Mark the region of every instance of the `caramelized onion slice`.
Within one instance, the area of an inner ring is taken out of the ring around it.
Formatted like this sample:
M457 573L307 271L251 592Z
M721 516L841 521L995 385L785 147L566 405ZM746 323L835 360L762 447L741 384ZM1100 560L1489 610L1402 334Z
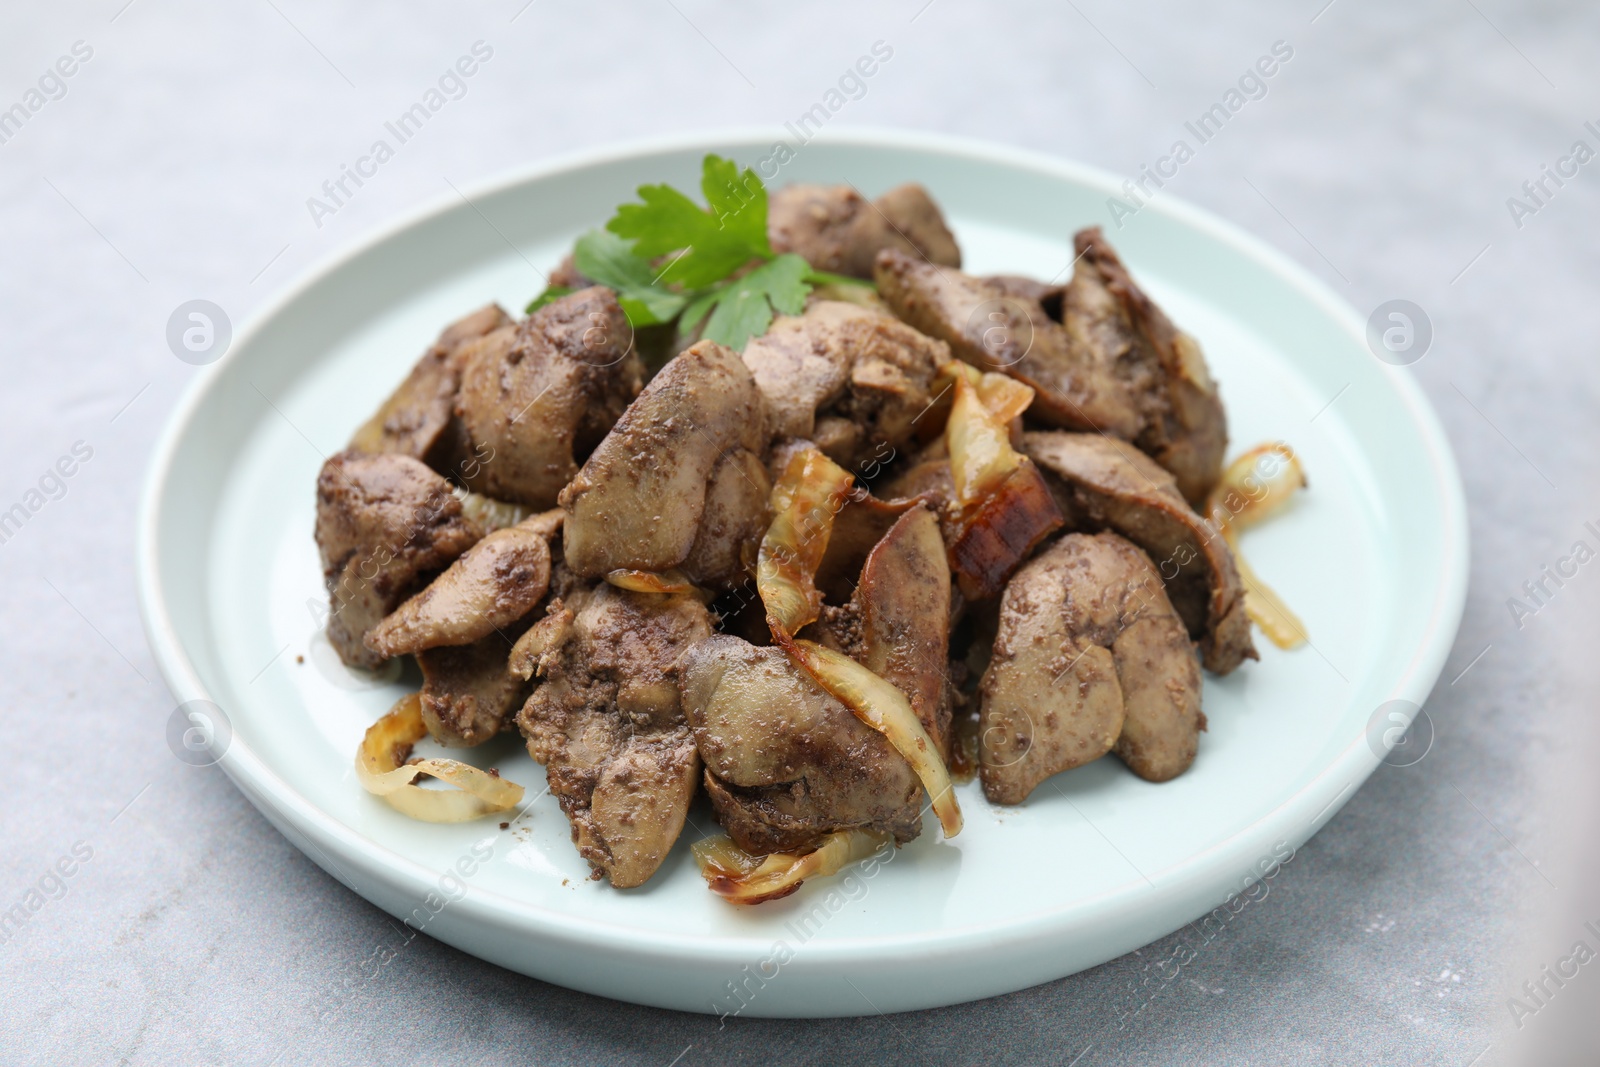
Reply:
M786 635L773 634L788 653L826 690L849 708L861 721L883 735L910 764L926 790L946 838L956 837L962 827L962 817L946 767L938 750L901 690L850 658L810 641L789 639Z
M508 661L508 670L518 677L529 681L536 673L542 678L553 662L556 655L571 635L574 614L558 600L549 607L547 615L522 635L513 646Z
M1017 567L1046 536L1062 526L1064 519L1042 474L1029 458L1022 462L964 515L959 524L959 533L949 547L949 561L963 595L971 602L998 596Z
M1005 482L1020 465L1028 461L1010 445L1010 423L1030 405L1035 391L1006 375L982 372L964 363L953 361L941 368L941 374L954 378L954 393L945 435L957 505L965 513Z
M758 555L757 587L771 624L789 636L817 618L823 601L814 580L829 541L834 519L851 490L853 476L813 447L796 452L773 488L771 498L772 521L762 541Z
M1274 514L1286 505L1296 491L1305 487L1308 481L1298 457L1285 442L1268 442L1249 449L1229 464L1207 502L1208 516L1220 527L1247 528Z
M511 809L523 798L524 787L457 760L431 758L405 763L413 745L427 734L418 693L412 693L400 699L393 708L368 729L355 761L357 776L364 788L385 800L398 811L420 821L443 823L462 822ZM447 790L423 789L413 781L423 773L445 781L458 788Z
M1223 537L1233 550L1235 561L1245 592L1245 609L1250 618L1277 647L1287 650L1297 647L1307 640L1304 624L1287 606L1277 593L1260 580L1239 550L1237 532L1231 527L1223 527Z
M694 586L681 572L675 569L660 573L627 569L616 569L605 574L605 580L613 586L634 592L668 594L694 591Z
M487 533L516 525L528 517L530 513L529 509L522 505L498 500L475 492L455 487L452 491L461 502L463 513L478 523Z
M1285 442L1269 442L1247 450L1229 464L1207 502L1206 512L1231 547L1245 592L1245 612L1278 648L1292 649L1308 640L1304 625L1276 593L1259 578L1247 562L1239 546L1238 532L1277 513L1308 481L1297 455Z
M944 433L954 491L957 534L950 546L950 562L964 596L973 601L998 596L1013 571L1040 541L1062 525L1063 519L1042 475L1028 458L1011 447L1010 425L1032 402L1034 390L1003 374L985 373L957 360L941 367L941 374L954 378L954 397Z
M803 854L778 854L762 857L750 856L726 836L708 838L693 845L692 852L703 876L713 891L732 903L752 905L785 897L797 890L805 879L830 876L870 855L892 840L888 833L866 830L846 830L827 835L816 850Z
M792 635L818 617L823 600L814 578L825 552L835 518L851 490L852 476L813 447L795 453L771 494L774 517L760 548L757 584L774 640L826 690L847 706L862 721L885 736L912 767L926 789L946 837L954 837L961 829L961 817L941 755L901 690L848 657L808 641L795 641Z

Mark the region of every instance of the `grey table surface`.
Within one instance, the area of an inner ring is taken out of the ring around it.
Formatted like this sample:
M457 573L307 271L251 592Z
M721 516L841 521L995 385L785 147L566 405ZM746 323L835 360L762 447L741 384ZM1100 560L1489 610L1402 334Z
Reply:
M1600 8L1562 0L1333 0L1174 2L788 4L663 0L583 5L534 0L362 5L294 0L7 3L0 41L0 105L41 103L0 147L0 510L26 496L78 441L93 454L0 550L0 715L11 741L0 797L0 905L21 900L72 849L91 856L0 950L5 1061L37 1063L711 1063L1446 1064L1539 1062L1540 1018L1511 1010L1510 998L1572 939L1559 917L1583 914L1581 829L1591 813L1596 576L1583 569L1518 626L1506 604L1596 521L1597 188L1587 169L1531 199L1522 186L1598 135ZM893 61L832 121L953 132L1054 153L1128 174L1157 156L1275 40L1290 42L1295 58L1170 188L1293 255L1364 312L1395 296L1425 307L1436 332L1431 352L1411 369L1441 415L1462 467L1472 518L1471 592L1459 638L1428 706L1436 740L1420 764L1382 767L1273 885L1124 1028L1115 1015L1167 945L1043 986L981 1003L879 1019L730 1022L620 1004L517 976L421 937L374 980L345 981L396 934L388 918L325 874L276 834L218 771L178 763L163 738L172 703L147 649L137 613L131 544L138 491L153 441L195 371L167 350L164 323L179 302L206 296L241 321L306 267L445 188L574 149L679 130L781 122L807 110L876 39L894 47ZM465 97L319 227L305 201L369 142L375 128L478 39L496 51ZM75 49L82 60L68 79L44 76Z

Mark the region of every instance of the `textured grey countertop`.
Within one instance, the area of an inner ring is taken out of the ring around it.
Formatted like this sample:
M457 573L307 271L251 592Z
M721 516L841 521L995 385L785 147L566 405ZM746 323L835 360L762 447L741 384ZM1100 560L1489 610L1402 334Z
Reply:
M1548 985L1538 1011L1513 1013L1507 1000L1580 937L1579 858L1567 847L1594 810L1590 755L1600 577L1585 566L1518 627L1505 604L1597 522L1597 190L1587 167L1514 218L1506 202L1600 126L1600 8L1555 0L1480 0L1025 4L914 0L879 5L487 0L469 5L77 0L8 8L0 41L0 109L21 101L77 45L72 77L44 80L38 108L0 147L0 324L6 384L0 396L0 510L22 500L74 445L93 453L0 549L0 707L11 753L0 795L0 904L20 899L66 856L73 875L0 950L7 1062L196 1063L678 1063L1483 1064L1520 1062L1579 994ZM1264 237L1318 273L1363 312L1399 296L1425 307L1437 336L1415 373L1448 428L1471 500L1472 586L1461 635L1427 709L1437 738L1416 766L1383 766L1278 879L1124 1029L1115 1020L1163 944L1053 984L981 1003L890 1018L718 1021L613 1003L513 975L420 937L369 982L360 964L399 938L391 921L303 858L216 771L178 763L163 740L171 705L137 621L131 549L135 504L152 442L194 371L167 351L164 323L179 302L205 296L241 320L309 264L447 187L569 150L674 130L785 122L810 107L876 39L894 58L833 121L964 133L1130 172L1155 157L1277 39L1295 56L1171 189ZM478 39L495 50L465 95L319 228L304 201Z

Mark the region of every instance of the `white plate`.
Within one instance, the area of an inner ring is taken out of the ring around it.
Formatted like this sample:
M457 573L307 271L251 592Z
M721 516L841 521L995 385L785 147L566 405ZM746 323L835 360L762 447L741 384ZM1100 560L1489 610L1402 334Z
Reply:
M701 156L713 150L752 165L769 154L773 135L681 138L595 153L530 169L404 219L303 280L240 331L224 360L204 371L159 442L143 500L138 551L140 592L150 643L175 696L219 704L232 726L220 765L259 809L318 864L378 906L458 948L531 976L616 998L685 1010L795 1016L905 1011L989 996L1069 974L1142 946L1212 910L1320 827L1379 763L1368 721L1390 699L1424 702L1455 636L1465 593L1467 539L1461 485L1444 435L1408 371L1381 363L1365 348L1363 320L1304 271L1257 241L1166 194L1118 230L1106 215L1115 180L1098 171L1014 150L920 135L857 132L804 145L777 181L852 182L870 197L906 179L926 184L950 217L971 271L1057 276L1072 261L1071 232L1102 223L1140 282L1205 349L1227 402L1234 449L1281 437L1301 452L1312 486L1290 513L1246 535L1250 561L1304 618L1316 646L1286 654L1262 643L1262 661L1204 685L1209 727L1192 770L1169 784L1142 783L1112 757L1054 778L1019 808L989 806L975 782L959 789L967 827L948 843L931 828L867 877L814 882L784 901L741 911L712 896L696 873L686 845L713 827L706 807L647 887L623 892L589 880L556 803L545 795L507 832L492 821L444 827L408 821L359 788L351 760L364 730L414 680L365 681L338 666L313 614L324 598L312 535L316 471L397 383L445 322L491 299L519 311L569 244L647 181L696 188ZM544 774L509 737L472 753L539 794Z

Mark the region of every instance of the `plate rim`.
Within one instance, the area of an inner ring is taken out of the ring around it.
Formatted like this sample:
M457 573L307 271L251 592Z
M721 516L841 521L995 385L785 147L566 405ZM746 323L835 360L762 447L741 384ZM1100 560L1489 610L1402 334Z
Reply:
M173 408L152 450L141 491L136 522L135 567L141 619L157 667L177 702L213 698L181 643L163 589L158 528L174 459L226 367L284 309L350 262L403 232L471 202L562 173L664 152L783 140L778 126L733 126L610 142L502 170L449 194L434 195L324 254L266 299L240 324L225 355L195 376ZM960 950L1058 934L1081 924L1083 915L1122 902L1116 913L1151 906L1215 880L1214 858L1258 837L1265 826L1298 848L1341 808L1382 760L1357 736L1283 801L1223 839L1159 871L1062 908L952 932L910 933L807 943L805 956L822 966L867 958L930 961ZM1464 488L1447 434L1419 382L1401 366L1379 368L1418 432L1442 505L1437 587L1424 630L1389 695L1424 705L1451 651L1463 615L1468 585L1469 539ZM738 966L769 945L771 936L752 932L709 938L657 930L650 933L517 900L505 894L475 887L451 906L463 919L516 928L535 938L618 956ZM392 891L422 897L439 873L374 841L315 805L235 735L217 762L233 783L297 847L307 840L316 853L326 846ZM1119 182L1110 171L1040 151L945 133L858 126L821 132L812 142L949 155L1059 177L1115 196ZM1227 246L1297 289L1363 346L1365 325L1353 307L1306 267L1238 226L1172 193L1146 206ZM325 855L309 857L360 896L373 899Z

